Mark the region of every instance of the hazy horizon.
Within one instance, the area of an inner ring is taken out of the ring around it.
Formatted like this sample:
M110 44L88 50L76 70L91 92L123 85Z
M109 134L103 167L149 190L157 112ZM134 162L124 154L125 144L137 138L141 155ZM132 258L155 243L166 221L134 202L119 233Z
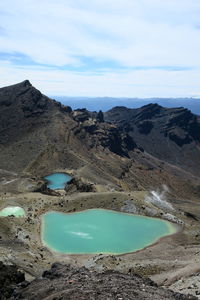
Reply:
M85 97L55 96L50 97L60 102L65 105L71 106L72 109L85 108L91 111L97 111L101 110L105 112L106 111L116 106L124 106L128 108L138 108L142 106L146 105L150 103L156 103L162 106L170 108L180 107L184 107L189 109L195 114L200 115L200 99L196 98L158 98L154 97L150 98L128 98L122 97L118 98L108 97Z

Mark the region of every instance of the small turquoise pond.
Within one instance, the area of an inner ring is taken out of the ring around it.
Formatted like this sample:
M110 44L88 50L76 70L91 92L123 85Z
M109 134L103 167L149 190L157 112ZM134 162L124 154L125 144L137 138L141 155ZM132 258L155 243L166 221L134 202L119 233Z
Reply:
M71 254L89 254L106 253L119 254L131 252L141 249L157 241L160 238L175 233L176 229L174 225L169 222L160 219L141 216L128 214L102 209L92 209L80 212L67 214L52 211L47 213L42 216L42 230L41 234L44 245L57 252Z
M54 190L55 189L63 189L65 188L65 184L71 180L73 178L67 174L63 173L54 173L52 174L51 174L45 177L45 181L46 179L48 183L47 186L47 187Z
M13 215L13 216L18 217L23 217L25 216L25 212L23 208L16 206L9 206L5 208L0 211L0 217L5 217Z

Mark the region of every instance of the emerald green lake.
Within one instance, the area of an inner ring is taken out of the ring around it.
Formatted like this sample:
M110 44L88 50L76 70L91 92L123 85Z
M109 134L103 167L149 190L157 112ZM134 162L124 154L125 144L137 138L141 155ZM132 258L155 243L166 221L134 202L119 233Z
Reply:
M5 208L0 211L0 217L5 217L13 215L13 216L18 217L23 217L25 216L25 212L23 208L16 206L9 206Z
M42 216L42 230L41 235L44 245L57 252L71 254L87 254L108 253L119 254L137 251L155 242L160 238L176 232L175 226L169 222L160 219L141 216L128 214L102 209L92 209L76 213L66 214L52 211L47 213Z
M48 182L47 187L51 189L63 189L65 188L65 184L68 182L72 179L72 177L65 173L55 173L51 174L45 177L45 180Z

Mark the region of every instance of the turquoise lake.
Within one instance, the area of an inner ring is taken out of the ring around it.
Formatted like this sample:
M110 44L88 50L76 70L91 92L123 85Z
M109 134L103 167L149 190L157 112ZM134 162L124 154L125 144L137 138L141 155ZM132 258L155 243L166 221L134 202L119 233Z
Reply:
M23 217L25 216L25 212L23 208L16 206L9 206L7 207L6 207L0 211L0 217L4 217L11 216L11 215L17 217Z
M102 209L92 209L80 212L67 214L56 212L48 212L42 216L42 228L41 237L44 245L57 252L71 254L89 254L106 253L119 254L137 251L155 242L160 238L176 232L175 226L171 223L160 219L141 216L128 214Z
M47 182L47 187L54 190L55 189L64 189L66 183L70 181L73 178L67 174L63 173L54 173L49 175L45 177L44 177L46 181L47 180L48 184Z

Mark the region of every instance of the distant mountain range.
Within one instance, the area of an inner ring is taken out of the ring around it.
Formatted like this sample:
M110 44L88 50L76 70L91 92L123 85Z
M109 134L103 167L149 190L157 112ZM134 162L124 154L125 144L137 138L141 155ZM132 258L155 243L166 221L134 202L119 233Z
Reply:
M101 110L105 112L106 111L116 106L124 106L128 108L138 108L145 105L152 103L156 103L164 107L170 108L183 107L188 109L195 114L200 115L200 98L123 98L101 97L93 97L95 98L87 97L76 97L54 96L53 98L65 105L71 106L73 110L74 109L81 108L85 108L91 111L97 111Z

